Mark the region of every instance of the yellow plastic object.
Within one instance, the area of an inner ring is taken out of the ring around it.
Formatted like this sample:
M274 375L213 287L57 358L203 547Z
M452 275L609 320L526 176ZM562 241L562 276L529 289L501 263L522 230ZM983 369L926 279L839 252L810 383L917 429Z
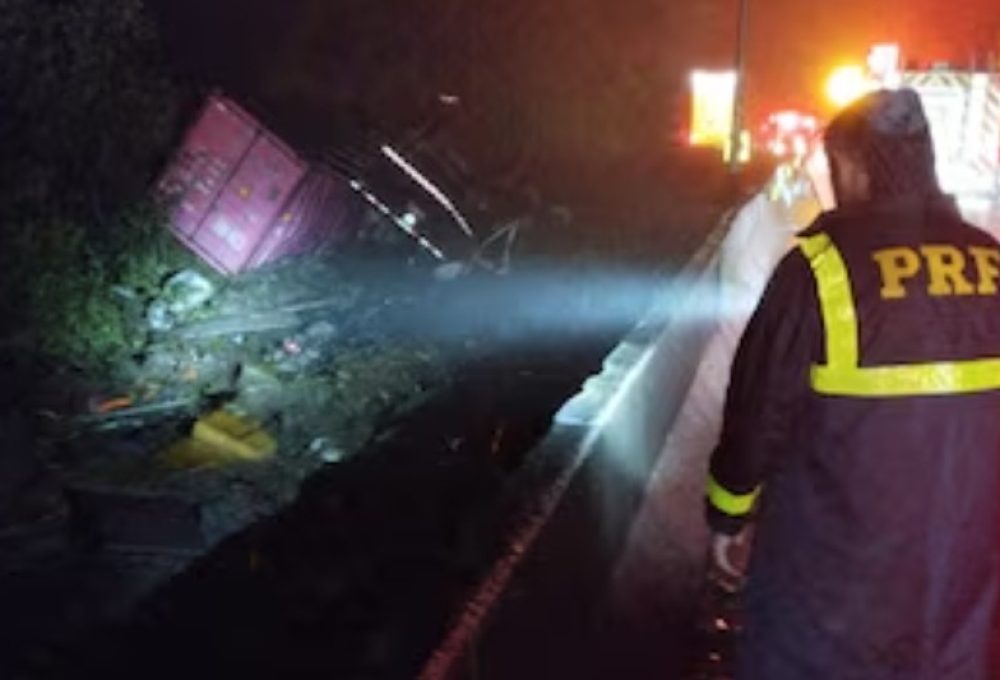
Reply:
M274 455L278 445L259 423L224 410L217 410L201 418L195 423L191 436L175 443L163 454L169 463L182 467L206 465L217 465L241 461L260 461Z

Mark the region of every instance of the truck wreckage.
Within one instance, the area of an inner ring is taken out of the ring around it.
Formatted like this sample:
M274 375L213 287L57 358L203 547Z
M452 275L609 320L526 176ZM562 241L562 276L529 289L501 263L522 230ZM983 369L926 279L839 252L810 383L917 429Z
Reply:
M487 229L474 225L438 184L387 142L365 153L329 151L312 160L293 150L239 104L220 94L210 94L154 189L157 197L166 206L172 235L223 278L189 269L172 273L142 311L146 329L138 364L129 377L135 385L160 385L174 379L200 386L196 395L187 390L182 398L164 398L157 387L138 397L130 395L99 399L88 406L89 413L60 422L61 433L126 430L148 426L153 421L206 412L206 406L228 402L255 373L248 353L263 356L268 370L284 378L322 364L326 358L319 347L349 332L330 321L357 305L370 305L357 315L356 327L386 312L384 301L367 299L362 286L339 280L314 253L334 251L353 239L386 240L387 232L402 234L428 256L436 281L446 281L473 271L502 275L510 272L512 253L520 231L536 219L529 213L491 222L484 193L478 192L479 209L472 222L495 225ZM409 144L424 151L420 159L459 186L470 181L461 163L428 156L428 144ZM157 364L183 352L191 355L169 362L166 372ZM135 293L121 290L121 297L136 306ZM553 209L556 219L569 220L566 209ZM198 346L213 343L211 350L202 350L200 366ZM226 342L239 350L219 351ZM530 206L538 213L537 197Z
M509 268L512 248L525 218L509 220L489 229L471 224L464 211L406 153L387 143L349 154L332 150L312 162L293 150L234 101L218 94L210 96L158 185L158 193L170 207L172 233L220 273L237 274L290 254L306 252L327 241L348 238L356 228L359 203L370 208L374 216L404 233L439 263L463 263L503 273ZM424 162L441 164L437 159L423 158Z
M57 377L38 387L37 432L13 448L24 451L25 474L10 476L0 551L10 569L24 574L75 547L53 548L53 537L69 534L94 559L114 571L127 561L122 588L138 598L149 583L161 582L229 535L289 504L303 482L322 466L346 460L373 443L394 419L434 397L448 382L454 363L476 348L475 331L458 337L452 348L443 348L438 338L402 337L397 329L459 276L495 277L508 272L518 233L535 218L529 214L500 219L448 197L444 180L431 180L427 168L440 168L427 153L383 142L364 153L323 153L306 160L230 98L211 95L154 189L167 208L171 233L206 264L172 272L152 294L118 287L109 292L129 318L133 354L99 380ZM358 264L346 251L358 244L379 251L370 263ZM96 595L82 586L79 600ZM456 164L448 172L466 179Z

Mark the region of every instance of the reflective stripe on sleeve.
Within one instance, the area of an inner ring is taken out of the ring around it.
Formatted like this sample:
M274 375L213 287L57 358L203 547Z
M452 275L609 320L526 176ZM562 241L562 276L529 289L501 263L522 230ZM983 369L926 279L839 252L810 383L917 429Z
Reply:
M710 503L714 508L727 515L735 517L745 516L750 513L760 492L760 487L747 494L736 494L731 492L716 481L714 477L710 475L708 481L707 497Z

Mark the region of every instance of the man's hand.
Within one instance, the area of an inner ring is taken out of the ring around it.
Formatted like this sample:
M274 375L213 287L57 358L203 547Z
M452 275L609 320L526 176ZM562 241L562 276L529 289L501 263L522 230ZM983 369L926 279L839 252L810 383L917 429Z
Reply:
M711 540L711 563L723 576L736 582L741 582L745 575L752 539L752 528L748 526L740 532L734 535L714 533Z

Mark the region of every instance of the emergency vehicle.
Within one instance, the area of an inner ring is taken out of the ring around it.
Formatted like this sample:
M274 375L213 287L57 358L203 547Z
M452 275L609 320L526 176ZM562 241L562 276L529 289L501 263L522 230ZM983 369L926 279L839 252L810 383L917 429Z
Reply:
M819 125L817 117L794 110L784 110L771 114L760 130L760 141L775 158L786 160L801 160L807 155L819 131Z
M934 141L938 178L943 189L956 197L966 218L1000 237L1000 73L988 70L960 69L941 62L926 69L900 69L899 64L899 47L895 45L877 45L869 54L868 67L872 87L908 87L917 92L923 103Z
M974 71L961 71L945 67L922 71L902 71L901 84L914 90L920 95L933 133L939 178L945 190L952 193L993 196L1000 187L1000 74L994 72Z

